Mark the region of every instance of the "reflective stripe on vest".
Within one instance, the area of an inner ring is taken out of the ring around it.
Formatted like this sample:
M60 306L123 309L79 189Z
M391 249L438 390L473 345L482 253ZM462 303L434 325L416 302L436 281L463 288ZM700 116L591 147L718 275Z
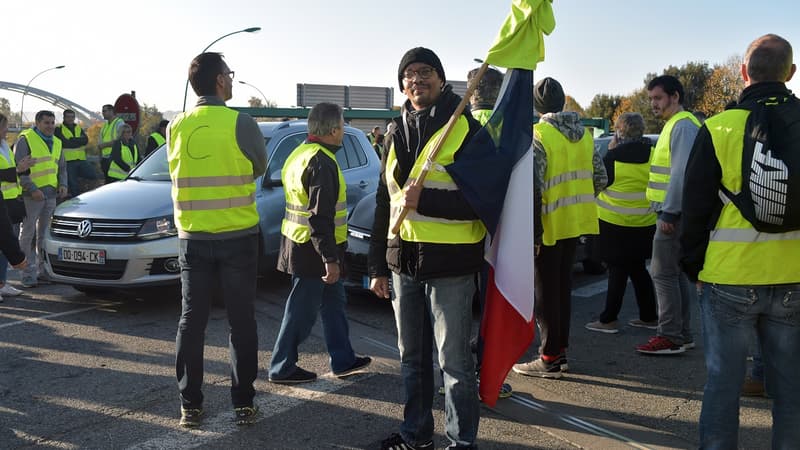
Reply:
M717 222L709 235L709 241L702 270L699 274L699 279L705 282L736 285L766 285L800 283L800 258L795 257L800 253L800 232L776 233L761 233L754 229L732 202L725 202ZM742 185L741 175L744 132L749 111L740 109L731 109L708 119L705 125L709 131L722 172L721 184L731 192L740 192Z
M86 146L82 146L77 148L63 148L63 142L62 147L64 153L65 161L75 161L86 160ZM75 133L73 133L68 127L61 123L60 128L65 139L76 138L80 137L82 134L82 130L79 125L74 125Z
M665 199L668 186L669 186L671 167L671 133L676 123L681 120L686 119L691 121L699 128L701 125L697 118L691 113L687 111L680 111L672 116L665 124L661 132L653 152L650 170L648 186L646 191L647 199L651 201L663 203Z
M646 190L649 174L649 162L643 163L629 163L614 161L614 183L597 196L598 214L599 219L612 224L629 227L643 227L655 224L657 217L646 197Z
M158 132L154 132L150 134L150 136L156 143L158 148L166 142L164 137Z
M132 169L135 166L139 158L138 147L135 143L132 150L129 146L122 144L121 149L122 160ZM113 159L110 163L107 175L112 178L119 179L125 178L129 173L121 168Z
M281 178L283 183L286 202L286 208L281 227L281 234L295 243L302 244L311 240L311 230L309 222L311 215L308 209L309 201L308 193L302 181L303 175L311 159L319 153L323 153L333 161L337 168L339 187L334 217L334 231L336 243L341 244L347 241L346 206L346 183L334 154L322 145L317 143L303 143L293 150L285 162L281 172Z
M189 112L180 115L170 123L170 140L168 148L168 158L172 189L172 195L176 225L179 230L186 232L220 233L248 229L255 226L259 219L255 203L255 185L253 179L253 165L238 146L236 138L236 124L238 112L223 106L199 106Z
M48 147L44 140L32 129L27 129L19 134L25 137L29 147L32 160L34 161L34 165L30 169L30 179L38 188L49 186L56 188L58 185L58 164L61 154L62 144L60 139L53 137L52 152Z
M4 199L8 200L17 198L22 192L21 188L19 185L18 181L11 182L3 181L0 184L0 188L2 191L2 195ZM0 154L0 169L16 168L16 166L13 153L9 152L9 160L7 160Z
M111 142L119 138L117 134L117 129L122 119L116 116L111 122L107 122L103 124L100 135L101 139L101 143ZM110 146L102 149L102 158L109 158L113 147Z
M592 137L586 132L579 142L572 142L557 129L547 122L540 122L533 126L535 137L541 143L546 153L547 167L543 180L542 203L543 245L553 246L557 240L577 237L586 234L599 234L599 226L594 194L593 171L593 159L594 149Z
M400 227L400 238L408 242L422 242L448 244L467 244L480 242L485 236L486 228L480 220L451 220L423 215L415 210L409 210ZM423 188L436 189L455 190L459 188L444 168L453 162L456 151L460 148L469 130L468 121L462 115L457 121L432 163L427 163L428 157L442 134L444 129L437 130L431 137L416 160L405 186L409 185L421 175L423 168L429 167L429 171L423 183ZM386 169L386 182L390 197L390 228L388 232L388 239L394 238L391 227L399 217L404 194L393 175L398 163L393 143L387 156Z

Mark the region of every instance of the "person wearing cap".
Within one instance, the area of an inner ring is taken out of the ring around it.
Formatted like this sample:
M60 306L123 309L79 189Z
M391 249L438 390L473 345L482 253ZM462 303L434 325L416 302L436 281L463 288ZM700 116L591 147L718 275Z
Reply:
M481 125L485 125L490 118L503 81L503 74L494 68L488 68L480 80L470 99L470 103L471 113L474 118L479 121ZM480 68L474 68L468 74L467 78L468 84L477 74Z
M439 365L444 373L445 399L445 432L453 448L475 448L479 417L479 402L475 368L470 346L473 295L475 291L474 277L482 268L485 228L444 167L459 157L459 152L480 127L466 109L458 118L449 136L436 156L425 180L418 185L412 183L419 176L433 147L461 100L446 82L445 71L437 55L429 49L417 46L404 54L398 68L398 85L408 98L401 108L401 115L390 122L387 132L380 179L376 197L375 217L368 261L371 289L379 298L390 298L388 277L392 276L393 306L397 328L405 399L404 418L399 431L382 442L382 449L413 448L432 448L434 427L432 408L434 388L433 345L437 348ZM390 231L403 207L409 208L397 234Z
M159 123L158 128L151 133L148 138L144 154L140 156L142 159L151 153L166 142L165 138L166 132L169 122L168 120L161 120Z
M523 375L550 378L560 378L567 367L566 351L568 346L571 315L572 268L579 236L600 233L595 198L607 184L607 174L601 157L594 149L592 136L586 132L577 113L563 111L565 95L561 85L557 80L547 77L536 83L534 90L535 111L540 115L538 123L533 126L535 197L541 196L541 203L536 198L534 212L542 224L541 244L536 238L535 277L535 303L536 317L541 333L540 356L532 361L514 365L512 370Z

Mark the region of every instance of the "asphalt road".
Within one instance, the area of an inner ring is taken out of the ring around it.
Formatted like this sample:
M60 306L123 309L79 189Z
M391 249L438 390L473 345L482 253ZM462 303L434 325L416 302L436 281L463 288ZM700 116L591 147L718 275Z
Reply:
M356 351L376 358L369 372L341 380L331 376L319 323L301 350L301 366L323 374L316 382L293 387L268 384L265 371L280 321L288 284L279 276L261 280L257 310L260 351L256 402L262 409L261 419L254 427L235 427L229 400L229 372L225 310L214 309L207 329L205 392L206 423L198 430L187 431L178 426L179 407L174 371L174 340L180 307L177 297L151 294L139 299L117 293L99 298L90 298L64 285L42 285L0 304L0 449L37 448L81 449L86 448L338 448L373 449L399 426L402 415L401 383L393 317L388 303L367 295L350 296L351 337ZM697 425L705 376L702 358L702 343L695 314L698 347L682 355L651 357L635 354L633 347L647 339L649 331L626 327L617 335L602 335L582 328L603 308L605 278L576 274L573 302L573 326L569 356L570 372L558 381L508 375L516 393L493 408L483 407L479 436L480 448L527 449L697 448ZM740 446L756 449L769 447L771 400L762 398L742 399ZM441 448L447 444L443 431L443 396L435 398L436 445ZM625 322L636 314L633 298L628 298L620 318ZM525 358L535 355L535 343Z

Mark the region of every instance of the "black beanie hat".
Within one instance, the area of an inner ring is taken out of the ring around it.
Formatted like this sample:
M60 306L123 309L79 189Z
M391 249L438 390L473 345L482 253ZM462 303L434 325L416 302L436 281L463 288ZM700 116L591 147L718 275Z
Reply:
M404 89L403 83L404 73L407 66L415 62L419 62L427 64L435 69L443 82L446 82L445 73L441 62L436 54L432 50L422 47L417 47L407 51L401 60L398 70L398 81L401 93Z
M534 89L534 104L536 111L540 114L562 111L565 104L565 94L559 82L552 78L546 77L536 83Z

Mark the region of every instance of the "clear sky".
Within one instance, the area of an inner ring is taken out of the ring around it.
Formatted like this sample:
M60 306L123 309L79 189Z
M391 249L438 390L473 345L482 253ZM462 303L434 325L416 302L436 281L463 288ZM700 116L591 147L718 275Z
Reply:
M483 58L508 12L510 0L406 0L401 2L373 0L224 0L143 0L132 2L86 0L79 2L39 0L32 15L7 16L0 29L5 47L0 80L24 84L43 69L63 64L67 67L40 75L31 86L51 91L96 111L119 96L135 89L139 102L157 106L160 111L181 110L187 68L191 59L216 38L233 31L260 25L261 32L236 34L219 41L209 50L223 52L237 79L256 86L280 107L296 104L296 83L307 83L393 87L396 105L406 98L397 87L397 65L405 50L420 45L433 49L440 56L448 79L465 80L467 71L477 66L473 58ZM596 93L625 95L641 87L646 74L691 61L723 62L731 56L743 54L748 42L770 31L786 38L795 46L795 62L800 54L800 2L779 0L752 1L694 0L649 1L643 0L555 0L556 29L545 38L546 58L534 74L535 80L548 75L561 81L566 91L586 108ZM250 97L260 95L253 87L235 83L231 106L245 106ZM21 94L0 90L15 111L20 107ZM33 111L50 106L27 96L24 110ZM800 74L788 86L800 92ZM196 99L190 88L188 105Z

